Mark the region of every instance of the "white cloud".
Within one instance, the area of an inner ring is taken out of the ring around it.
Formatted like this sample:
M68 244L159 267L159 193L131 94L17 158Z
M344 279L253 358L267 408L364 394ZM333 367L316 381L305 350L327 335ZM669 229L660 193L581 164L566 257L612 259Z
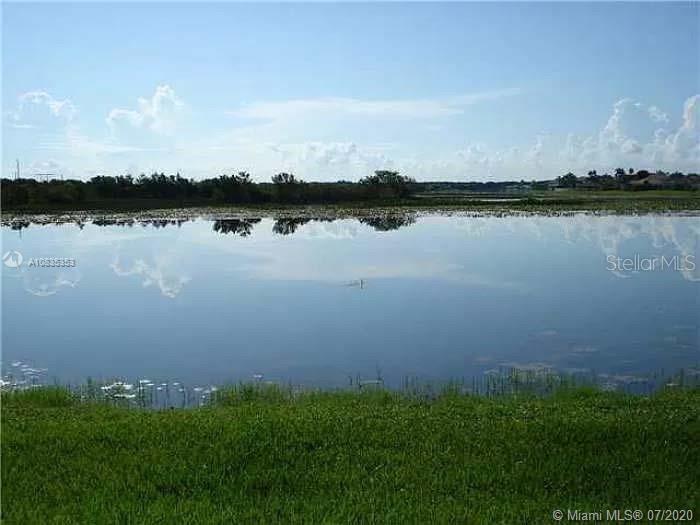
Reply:
M692 171L697 171L700 160L700 130L698 126L698 116L700 112L700 95L694 95L685 101L682 117L682 123L676 131L670 131L664 126L670 124L670 118L655 106L646 106L639 102L626 98L619 101L614 105L612 114L598 135L589 137L575 146L571 143L567 145L566 156L581 167L587 163L592 167L610 170L617 166L633 166L641 168Z
M667 114L661 111L658 107L654 106L649 106L648 110L650 117L655 121L661 123L669 123L669 118Z
M62 164L52 159L48 159L41 161L34 161L29 164L28 169L35 172L60 172L64 168Z
M32 141L25 146L30 152L43 152L37 155L41 162L49 150L52 157L56 157L64 167L62 173L82 177L103 173L120 172L138 160L145 166L162 169L170 169L170 165L164 159L172 159L177 150L174 135L182 116L185 106L169 85L156 86L153 96L146 98L139 98L137 110L116 108L111 111L105 121L107 125L101 131L90 133L86 132L77 118L77 111L71 100L58 100L43 91L33 91L20 96L17 110L9 114L11 127L34 128Z
M48 150L59 152L69 153L75 156L81 156L87 158L96 157L113 154L120 154L139 151L144 151L144 148L133 146L123 145L113 140L98 140L90 137L79 132L77 128L66 129L66 133L59 136L51 136L44 140L39 141L36 146L37 149Z
M278 101L257 102L245 105L240 109L228 112L232 116L257 119L277 120L309 114L338 115L338 114L378 117L419 118L431 118L451 116L463 114L465 107L484 101L497 99L518 94L519 89L504 89L493 91L468 94L453 97L403 100L367 100L351 98L332 97Z
M444 162L434 162L428 163L422 168L423 174L416 177L422 180L476 180L480 181L499 180L512 180L529 179L546 175L549 168L549 140L545 135L538 135L532 145L524 148L516 147L509 147L502 149L495 149L481 143L468 144L462 149L455 152L454 159Z
M651 139L660 122L658 108L653 106L649 108L629 98L619 100L614 105L612 114L599 136L599 146L603 153L608 152L614 154L619 151L628 152L638 152L642 149L633 147Z
M545 139L543 135L537 135L535 145L528 151L525 156L525 160L534 165L538 167L542 165L545 152Z
M151 96L139 98L134 108L112 108L105 120L107 125L101 132L89 133L81 128L76 107L69 99L59 99L39 89L20 95L16 110L7 114L10 128L38 128L32 131L13 130L16 134L35 133L28 150L51 150L36 156L41 160L52 157L77 174L120 171L136 163L145 170L181 171L190 176L208 176L240 169L250 170L257 180L268 180L271 174L286 169L307 180L355 180L377 169L395 169L421 180L509 180L553 178L569 170L580 175L591 169L610 172L618 167L639 169L697 171L700 163L700 94L687 98L681 114L666 113L663 109L624 97L615 103L598 130L585 136L571 133L565 136L543 133L513 147L470 140L460 149L454 142L463 120L438 120L467 113L470 105L518 94L517 88L451 97L404 100L374 100L334 97L245 104L231 114L239 119L233 127L223 131L209 130L199 139L185 127L186 105L168 84L157 86ZM405 119L422 120L416 126L407 126ZM185 132L190 132L185 149ZM436 133L444 134L442 142Z
M55 176L63 176L70 178L73 174L70 168L65 165L66 164L52 158L40 159L35 159L22 168L22 176L27 177L35 176L38 174L51 174Z
M681 159L696 163L700 161L700 93L686 100L683 112L683 123L676 133L666 137L665 145L671 155Z
M375 170L392 168L395 164L384 152L382 147L360 146L353 142L308 142L297 144L279 144L269 145L270 150L280 156L281 167L296 172L303 177L316 177L320 176L329 179L350 178L355 179Z
M107 124L115 131L124 128L132 128L149 130L158 134L171 135L175 132L181 115L185 105L169 85L158 85L151 98L138 98L137 110L117 108L112 109L106 119Z
M694 95L685 101L680 126L674 131L668 129L672 123L668 115L655 106L648 106L628 98L623 98L614 104L610 116L597 134L584 137L571 133L564 138L545 135L536 136L534 145L521 151L517 148L503 149L491 149L482 144L469 144L455 154L462 166L451 166L468 179L500 180L513 180L539 178L552 178L569 170L581 175L592 169L611 172L618 167L656 170L697 172L700 164L700 95ZM443 175L448 171L442 170Z
M17 106L15 110L8 113L10 126L17 128L41 128L59 126L64 126L72 121L78 112L70 99L58 100L45 91L36 90L21 94L18 98Z

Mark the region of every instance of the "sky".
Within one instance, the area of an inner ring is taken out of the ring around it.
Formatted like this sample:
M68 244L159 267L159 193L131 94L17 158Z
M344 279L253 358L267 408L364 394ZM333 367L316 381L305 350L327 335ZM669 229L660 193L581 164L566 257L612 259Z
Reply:
M34 4L2 2L2 176L11 177L19 158L23 176L47 172L85 180L96 175L151 173L156 170L198 179L246 170L257 180L267 180L275 173L288 170L305 180L356 180L378 169L393 169L421 180L513 180L550 179L570 171L582 175L594 168L600 173L617 167L656 170L700 171L700 3L439 3L257 4L121 3Z

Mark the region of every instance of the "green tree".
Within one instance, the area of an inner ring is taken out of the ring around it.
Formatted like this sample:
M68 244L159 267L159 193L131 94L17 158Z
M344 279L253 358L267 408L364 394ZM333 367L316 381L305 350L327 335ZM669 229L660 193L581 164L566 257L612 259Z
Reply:
M568 188L575 188L577 185L577 177L573 173L569 172L563 176L559 176L557 180L560 186Z
M296 203L303 201L303 187L305 184L303 180L296 178L292 173L282 172L272 176L272 181L274 185L274 194L276 199L280 202Z
M365 177L360 180L360 184L366 185L369 189L369 195L374 198L408 197L411 192L411 186L416 181L412 178L400 175L398 171L384 170L376 170L374 175Z

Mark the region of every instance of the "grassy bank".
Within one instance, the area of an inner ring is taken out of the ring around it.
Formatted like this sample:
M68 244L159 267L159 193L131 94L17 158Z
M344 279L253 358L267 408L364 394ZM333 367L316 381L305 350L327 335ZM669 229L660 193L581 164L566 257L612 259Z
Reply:
M428 210L433 209L463 210L526 211L541 213L561 211L575 211L646 212L700 210L700 192L667 190L647 191L597 191L572 190L559 192L536 192L525 194L493 193L426 193L400 199L379 199L320 204L285 204L281 203L235 204L212 203L202 199L110 199L88 200L78 203L47 203L26 205L4 206L3 213L9 215L41 213L60 213L85 211L128 212L163 209L185 209L192 208L211 209L232 208L254 212L284 209L289 211L316 208L346 210L351 209L360 210L385 208L394 209Z
M221 396L220 406L188 410L148 411L74 402L63 391L42 390L2 395L2 511L4 523L272 523L550 523L554 508L594 511L608 508L637 509L690 508L698 515L700 472L700 390L667 391L648 397L578 390L541 398L506 396L493 399L448 394L428 403L389 392L355 393L311 393L292 398L244 391Z
M471 210L494 208L517 211L528 211L538 213L565 211L606 211L617 213L656 212L694 210L700 210L700 191L685 191L663 190L638 192L624 191L603 191L569 190L557 192L533 192L525 194L512 194L506 193L485 195L476 193L468 194L458 193L449 195L445 194L428 194L418 195L412 200L429 206L450 207Z

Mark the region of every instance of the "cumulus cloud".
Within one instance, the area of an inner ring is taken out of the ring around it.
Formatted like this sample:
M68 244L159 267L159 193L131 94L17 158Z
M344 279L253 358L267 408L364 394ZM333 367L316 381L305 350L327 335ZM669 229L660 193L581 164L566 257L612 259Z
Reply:
M533 147L526 153L525 160L533 164L538 167L542 165L544 155L545 151L545 138L541 135L536 136L536 141Z
M501 149L495 149L481 143L468 144L462 149L455 152L454 159L444 162L430 162L421 170L429 177L434 180L444 179L445 175L451 180L497 180L531 178L538 172L544 172L542 164L547 160L547 141L545 135L538 135L532 144L524 148L512 147Z
M551 178L570 170L581 175L594 168L600 172L611 171L618 167L656 170L697 172L700 164L700 95L694 95L685 101L679 127L674 130L671 118L656 106L650 106L628 98L623 98L615 103L608 118L597 133L589 136L581 136L571 133L564 138L547 135L536 136L534 145L524 148L493 149L481 144L470 144L455 153L460 162L455 167L452 163L448 171L443 169L440 173L461 173L468 178L476 178L498 180L511 179Z
M184 103L169 85L159 85L150 98L139 98L137 102L137 109L130 109L116 108L112 109L106 119L107 124L114 130L129 128L148 130L158 134L171 135L175 132L179 119L184 108Z
M17 147L17 155L23 162L23 173L30 176L40 173L60 174L71 177L88 172L87 166L92 165L90 171L104 172L110 170L110 157L121 156L143 150L150 145L144 146L145 141L139 141L136 146L120 140L115 136L111 136L106 126L102 134L94 135L86 133L81 127L80 116L76 105L69 99L60 99L45 91L33 90L19 96L16 108L6 114L6 124L12 132L7 134L11 141L22 140L13 144L13 149ZM166 112L160 95L154 97L146 106L145 114L153 114L159 117L159 126L168 119L160 118ZM13 172L14 166L8 166L8 171Z
M600 134L599 139L601 147L611 149L620 148L630 141L637 142L643 142L652 136L659 122L658 117L659 111L656 107L649 108L629 98L624 98L615 103L613 107L613 112Z
M333 176L337 178L357 178L378 169L388 169L394 167L394 163L384 152L382 147L360 146L353 142L308 142L296 144L277 144L269 145L270 150L280 155L283 167L295 171L304 176L317 176L321 174L326 177Z
M699 125L700 117L700 93L686 100L683 112L683 123L676 133L666 137L664 143L671 155L681 159L688 160L692 162L696 162L700 161L700 129Z
M466 114L470 105L517 95L517 88L450 97L404 100L375 100L335 97L258 102L245 105L230 113L240 120L226 131L210 131L199 139L191 135L187 149L182 148L186 105L169 84L157 85L151 96L139 98L134 108L115 107L106 117L102 134L89 134L80 127L77 109L69 99L59 99L40 89L20 95L16 109L6 114L10 128L37 128L30 148L34 150L51 150L50 156L43 152L38 158L55 157L73 170L80 163L84 172L115 169L136 163L142 167L166 170L184 169L191 175L208 176L226 169L249 169L260 181L281 170L291 171L308 180L357 179L377 169L395 169L421 180L492 180L549 179L570 171L580 175L592 169L610 172L616 167L673 171L697 171L700 160L700 95L690 96L679 112L627 98L618 100L596 130L587 134L556 135L544 132L513 146L482 143L472 139L461 147L449 143L458 135L461 120L439 121L443 118ZM426 120L408 127L404 119ZM438 142L435 130L447 134ZM430 135L420 135L430 128Z
M668 129L670 122L668 115L655 106L648 106L628 98L622 99L615 103L610 117L597 136L592 136L582 140L570 139L563 155L579 165L586 164L605 169L630 165L654 169L677 170L697 170L697 165L700 160L700 130L698 126L698 115L700 111L700 95L694 95L685 101L682 116L682 122L679 128L674 131Z
M59 100L45 91L36 90L21 94L18 98L17 106L15 110L8 113L10 127L19 128L41 128L57 126L64 126L72 121L76 115L77 109L70 99Z

